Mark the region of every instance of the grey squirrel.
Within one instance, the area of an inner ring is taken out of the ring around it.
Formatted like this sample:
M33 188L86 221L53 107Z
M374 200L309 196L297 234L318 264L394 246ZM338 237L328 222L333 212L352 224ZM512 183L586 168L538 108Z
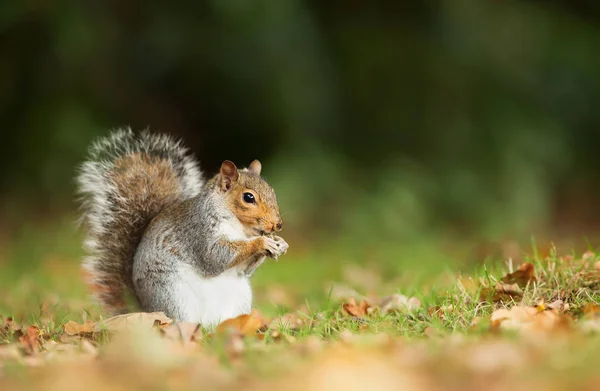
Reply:
M129 128L117 130L93 143L76 179L82 207L82 221L87 227L85 246L88 252L83 264L95 296L110 314L121 314L129 311L129 296L145 312L161 311L171 318L212 327L223 321L251 311L252 295L249 279L267 257L277 258L286 252L288 244L274 233L281 231L283 225L275 192L261 176L261 163L256 159L247 168L239 169L230 161L223 162L218 173L212 179L204 180L198 164L181 142L166 135L144 131L138 134Z

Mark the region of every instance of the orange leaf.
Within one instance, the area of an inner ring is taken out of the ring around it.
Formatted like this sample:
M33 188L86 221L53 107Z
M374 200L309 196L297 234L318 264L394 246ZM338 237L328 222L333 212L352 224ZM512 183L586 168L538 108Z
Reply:
M491 329L505 329L536 333L547 331L557 331L564 330L569 323L569 318L562 314L557 310L541 310L537 307L515 306L509 310L504 308L498 309L491 314Z
M40 336L40 329L36 326L29 326L24 334L19 337L19 342L21 346L27 354L34 354L38 353L41 345Z
M93 333L95 329L95 325L93 321L89 320L81 325L73 321L69 321L63 326L65 331L69 335L76 335L89 334Z
M495 291L492 300L494 302L505 302L510 301L515 298L519 298L523 296L523 292L516 283L512 284L502 284L498 283L495 287Z
M514 272L508 274L502 278L502 282L509 284L516 284L521 287L525 286L530 282L536 281L534 274L534 265L531 263L524 263Z
M217 326L216 332L220 333L225 332L229 330L232 330L241 334L245 336L255 335L260 328L264 325L264 322L261 315L254 309L250 314L244 314L234 318L226 320Z
M359 317L363 317L367 315L367 312L370 307L366 300L362 300L358 305L355 299L351 297L348 302L343 304L343 308L346 312L352 316Z
M174 322L162 312L154 312L150 313L140 312L137 313L130 313L118 315L112 317L98 322L94 326L94 332L101 332L104 330L111 332L118 332L132 329L130 328L141 327L151 329L156 326L160 327L165 327Z

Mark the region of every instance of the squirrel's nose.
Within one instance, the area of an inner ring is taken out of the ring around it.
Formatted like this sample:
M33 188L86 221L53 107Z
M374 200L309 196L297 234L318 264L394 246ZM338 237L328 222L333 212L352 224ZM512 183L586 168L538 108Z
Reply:
M283 222L280 218L279 220L275 227L276 229L276 231L281 231L283 226Z

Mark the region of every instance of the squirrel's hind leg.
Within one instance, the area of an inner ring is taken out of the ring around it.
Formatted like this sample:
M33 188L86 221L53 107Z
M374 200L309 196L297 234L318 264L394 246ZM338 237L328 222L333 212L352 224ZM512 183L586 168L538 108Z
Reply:
M138 279L134 281L137 295L142 308L145 312L164 312L166 316L177 321L182 321L196 323L200 322L200 313L196 303L193 302L192 296L188 295L181 291L180 286L180 281L176 281L175 275L168 273L169 274L156 273Z

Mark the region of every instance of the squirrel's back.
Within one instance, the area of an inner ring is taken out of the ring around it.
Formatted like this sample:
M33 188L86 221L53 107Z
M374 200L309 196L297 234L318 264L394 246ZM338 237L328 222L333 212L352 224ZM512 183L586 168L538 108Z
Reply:
M85 243L88 254L84 261L84 268L94 293L106 310L112 313L126 312L129 293L133 292L132 269L135 251L149 222L168 206L196 196L201 190L203 183L202 174L196 162L181 143L165 135L153 134L147 131L136 134L129 129L118 130L93 144L77 178L78 192L81 196L82 220L88 230Z

